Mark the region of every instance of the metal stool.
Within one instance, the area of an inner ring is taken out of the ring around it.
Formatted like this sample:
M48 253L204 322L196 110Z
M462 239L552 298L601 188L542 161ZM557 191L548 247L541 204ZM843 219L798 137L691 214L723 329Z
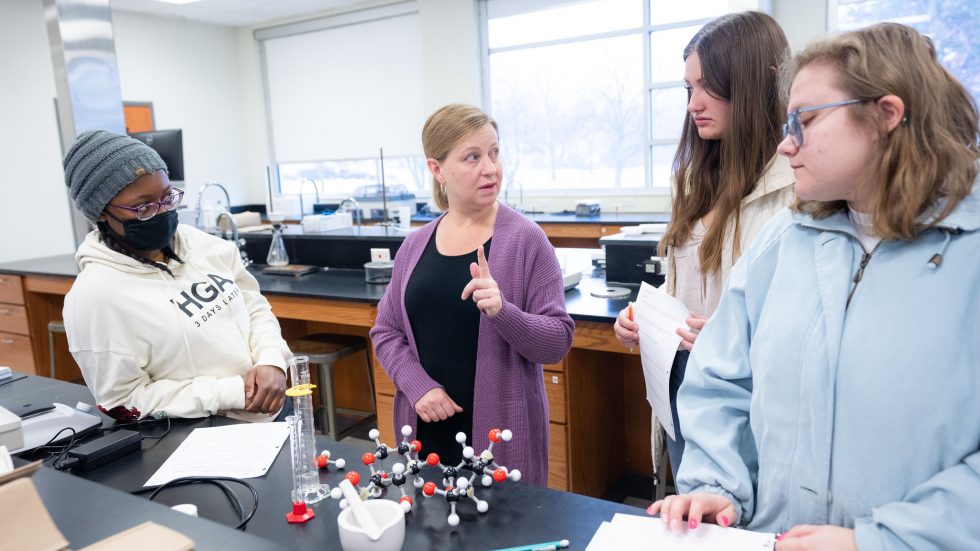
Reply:
M54 341L54 333L66 333L64 323L60 321L50 321L47 326L48 334L49 356L49 364L50 376L52 379L56 379L56 367Z
M367 342L363 337L333 334L311 334L290 342L289 347L296 356L307 356L310 365L316 367L317 379L317 390L320 401L320 406L315 415L320 431L334 439L338 440L376 421L376 405L370 355ZM337 425L337 409L335 403L332 376L333 365L336 361L364 350L368 372L368 382L374 412L342 409L338 411L342 413L359 417L357 421L342 430Z

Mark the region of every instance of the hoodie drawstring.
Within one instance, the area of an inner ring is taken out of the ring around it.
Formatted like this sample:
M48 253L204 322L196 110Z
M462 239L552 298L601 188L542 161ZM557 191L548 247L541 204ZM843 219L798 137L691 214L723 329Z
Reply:
M955 233L959 233L959 229L947 228L941 228L939 229L945 233L945 238L940 250L931 257L926 265L932 270L936 270L942 265L943 256L945 253L951 240L952 235Z

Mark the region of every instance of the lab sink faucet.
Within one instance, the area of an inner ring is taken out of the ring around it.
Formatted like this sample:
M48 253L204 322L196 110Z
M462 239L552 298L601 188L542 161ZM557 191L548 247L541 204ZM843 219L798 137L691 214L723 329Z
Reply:
M360 219L362 212L359 204L353 196L350 196L343 199L339 205L336 211L338 213L350 212L352 215L352 220L354 224L360 224Z
M225 219L228 221L228 227L220 232L223 239L232 241L238 249L243 266L247 268L252 264L252 260L249 258L245 249L246 241L240 237L236 223L233 216L228 212L221 212L217 217L216 223L220 230L222 220Z
M225 207L230 210L230 198L227 190L223 185L218 182L207 182L202 187L198 194L197 199L195 213L195 227L201 228L200 222L202 211L202 199L207 189L211 187L217 187L223 192L226 202Z
M305 214L305 210L303 202L303 190L307 182L313 185L315 194L315 204L320 203L320 199L318 187L316 183L313 179L309 178L304 178L300 183L300 190L299 194L300 206L300 216L301 220Z

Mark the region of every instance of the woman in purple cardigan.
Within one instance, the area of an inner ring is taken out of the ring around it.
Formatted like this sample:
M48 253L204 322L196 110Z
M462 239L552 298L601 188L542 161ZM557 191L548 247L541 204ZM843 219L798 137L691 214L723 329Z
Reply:
M456 432L465 432L477 453L485 448L491 428L510 429L514 438L493 448L496 463L522 471L524 481L542 486L547 483L549 417L541 363L559 363L571 347L575 325L565 310L562 278L555 252L539 226L496 200L503 180L495 120L473 106L454 104L439 109L427 120L422 133L423 146L433 178L433 196L443 215L408 236L396 255L392 279L378 308L377 322L370 333L378 359L397 389L394 405L394 427L413 426L426 454L435 451L446 465L458 464L462 449L455 439Z

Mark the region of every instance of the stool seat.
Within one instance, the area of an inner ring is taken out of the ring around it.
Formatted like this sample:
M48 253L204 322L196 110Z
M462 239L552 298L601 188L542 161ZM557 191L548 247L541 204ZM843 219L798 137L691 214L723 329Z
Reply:
M65 324L61 321L52 321L47 324L48 336L49 360L49 375L52 379L56 379L56 366L55 355L54 338L55 333L66 333Z
M306 356L311 367L315 367L317 372L317 392L320 402L315 421L321 431L336 441L376 421L376 405L374 391L373 373L367 339L357 336L323 333L309 334L301 338L289 341L289 347L296 356ZM368 384L374 411L341 410L357 418L353 424L341 430L338 425L332 378L333 364L342 358L364 351L368 373Z
M366 339L357 336L320 333L308 335L289 343L290 347L296 354L308 356L310 363L322 363L327 362L331 363L367 348Z

